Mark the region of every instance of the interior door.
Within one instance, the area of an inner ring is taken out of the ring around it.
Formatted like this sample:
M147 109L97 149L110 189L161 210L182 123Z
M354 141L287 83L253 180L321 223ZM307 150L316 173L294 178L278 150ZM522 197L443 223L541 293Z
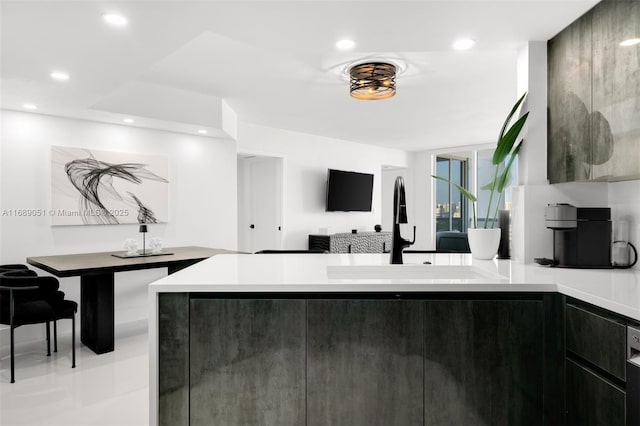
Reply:
M268 249L281 249L281 188L282 162L281 158L257 157L250 162L250 215L251 219L250 228L250 239L253 252Z

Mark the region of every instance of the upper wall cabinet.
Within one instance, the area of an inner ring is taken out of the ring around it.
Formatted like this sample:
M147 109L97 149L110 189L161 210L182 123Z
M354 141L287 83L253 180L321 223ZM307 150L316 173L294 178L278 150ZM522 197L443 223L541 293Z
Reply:
M640 37L640 2L636 0L604 0L548 42L548 88L549 116L548 139L548 177L551 183L594 180L605 181L636 179L640 177L640 45L623 46L620 42Z
M549 104L548 137L548 178L552 183L583 180L590 179L590 145L591 135L589 123L592 102L591 91L592 68L591 63L591 13L587 13L548 42L548 100Z

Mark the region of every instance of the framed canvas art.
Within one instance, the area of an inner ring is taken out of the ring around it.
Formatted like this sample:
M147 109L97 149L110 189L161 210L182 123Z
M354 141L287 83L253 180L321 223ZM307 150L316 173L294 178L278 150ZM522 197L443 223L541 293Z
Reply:
M51 151L52 195L52 225L105 225L166 222L168 217L168 156L116 152L70 147L52 146Z

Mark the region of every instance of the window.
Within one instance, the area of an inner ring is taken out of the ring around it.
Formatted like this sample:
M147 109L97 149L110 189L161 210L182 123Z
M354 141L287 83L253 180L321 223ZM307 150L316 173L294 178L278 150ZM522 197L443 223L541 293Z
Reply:
M469 220L467 212L468 208L467 200L454 185L440 180L436 180L436 232L445 231L455 231L466 232ZM454 156L439 156L436 160L436 175L447 178L452 182L457 184L465 188L468 186L468 164L467 159L452 157Z
M487 214L487 208L490 196L490 191L481 189L485 185L493 180L495 173L495 167L492 163L493 149L477 150L477 180L479 189L477 195L478 201L477 206L478 228L484 227L485 218ZM503 194L495 193L492 203L492 208L490 212L487 227L492 227L496 214L496 208L511 210L511 186L515 184L518 172L517 167L517 160L513 165L510 172L511 178ZM497 205L496 200L500 200ZM496 221L495 226L499 226Z

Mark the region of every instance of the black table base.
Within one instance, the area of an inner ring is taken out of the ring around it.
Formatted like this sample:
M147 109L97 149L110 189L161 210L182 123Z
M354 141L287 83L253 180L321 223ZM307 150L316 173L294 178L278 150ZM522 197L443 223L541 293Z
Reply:
M81 342L98 354L103 354L114 350L114 273L105 273L107 274L85 275L81 276Z

